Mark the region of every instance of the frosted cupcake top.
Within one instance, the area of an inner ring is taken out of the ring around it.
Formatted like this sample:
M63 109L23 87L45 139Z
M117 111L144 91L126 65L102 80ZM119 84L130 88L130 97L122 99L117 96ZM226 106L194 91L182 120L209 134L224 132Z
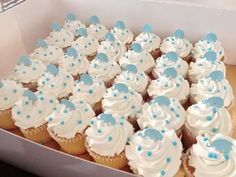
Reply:
M69 47L72 43L74 38L74 34L70 31L63 28L62 27L59 23L55 22L54 22L51 27L52 32L50 32L50 34L47 38L48 44L51 45L52 45L63 48Z
M1 79L0 82L0 110L3 111L12 107L16 101L20 99L24 90L21 84L12 80L6 79Z
M116 83L123 83L127 85L127 86L140 93L145 92L146 89L148 84L149 80L148 76L142 71L139 71L135 65L129 64L123 66L123 70L120 75L117 76L115 80Z
M48 45L47 41L40 39L37 42L37 48L30 55L30 56L32 59L36 59L41 61L46 64L51 64L49 63L56 64L59 62L59 61L61 57L63 57L64 54L62 49L59 47L54 46L52 45Z
M208 97L216 96L222 98L224 101L224 106L229 107L232 102L234 98L233 93L232 87L228 81L224 76L224 73L221 71L213 71L208 75L199 80L198 83L194 84L191 85L190 92L190 96L197 102L203 99L210 98Z
M194 168L194 172L193 173L195 177L211 176L220 177L232 177L236 176L236 141L230 137L225 136L221 134L218 134L211 138L207 135L203 136L199 135L197 138L197 144L194 144L190 150L189 161L189 165L193 167Z
M138 93L129 88L124 84L120 83L114 84L111 88L107 89L107 93L106 91L103 96L102 105L104 112L106 112L110 113L114 115L123 116L126 118L131 117L135 117L138 111L139 112L140 111L142 104L143 100L141 95Z
M88 28L87 31L88 29L88 34L92 35L94 37L98 40L101 41L99 40L104 40L105 36L105 35L108 31L106 27L102 24L100 22L99 18L96 16L91 16L90 19L90 23L91 23Z
M19 82L26 83L30 83L37 82L38 80L45 71L46 69L45 65L40 61L38 60L32 60L27 56L21 56L11 76L10 77L14 80L21 81Z
M120 45L130 44L133 40L134 37L133 34L129 28L128 30L128 28L123 21L117 21L114 27L111 31L115 37L115 39L119 41L122 44Z
M189 84L187 80L183 79L184 78L180 75L177 75L177 71L173 68L168 68L164 70L163 75L162 75L156 80L152 80L147 90L149 96L154 97L159 96L176 97L179 101L187 99L189 94Z
M168 37L164 39L163 40L160 48L163 53L167 53L171 51L176 52L178 55L179 56L183 58L188 56L190 53L193 46L185 37L184 31L183 31L179 29L178 30L177 29L173 35Z
M73 95L69 98L72 100L76 100L85 101L92 106L97 103L102 99L103 94L106 90L106 88L103 82L103 81L98 78L92 77L90 75L86 74L82 74L79 80L76 81L75 84L73 91Z
M89 124L90 119L94 117L96 115L95 114L90 105L85 102L80 102L78 103L69 101L65 99L61 99L61 104L58 104L57 109L53 111L53 113L52 114L48 116L47 121L48 119L48 130L53 133L62 138L66 138L68 139L73 138L75 137L77 133L83 133Z
M152 30L152 26L149 24L145 24L143 28L142 33L141 33L135 38L135 42L140 44L141 45L143 50L145 50L149 52L151 52L157 49L159 49L161 41L160 37L153 33Z
M76 76L78 74L86 73L88 69L89 63L89 62L86 57L76 51L76 49L69 47L71 48L68 48L66 53L61 58L58 64L59 66L59 67L63 68L68 71L68 72L74 76Z
M206 53L206 52L210 51L214 51L216 54L216 59L219 60L223 58L225 53L220 41L217 38L216 34L212 33L208 33L202 40L200 40L196 43L195 44L191 52L191 54L195 59L199 59L203 57Z
M186 113L187 117L187 122L186 120L185 126L191 131L192 135L196 137L196 136L205 132L210 136L212 136L218 133L224 134L225 135L230 136L232 132L232 126L231 117L228 111L224 106L224 101L219 97L210 97L210 98L203 100L199 101L198 103L193 105L189 107Z
M77 19L76 15L72 13L68 13L65 21L63 27L65 29L72 32L75 35L77 35L76 31L80 28L86 28L85 24L84 24L79 20Z
M106 54L108 58L112 59L114 61L118 62L121 57L123 56L126 51L127 50L125 46L120 44L116 39L115 41L114 35L112 33L108 32L105 36L105 41L102 41L98 48L97 52L100 53L104 53Z
M99 44L97 39L91 35L89 34L87 34L87 30L85 28L81 28L77 30L79 37L76 41L73 42L72 47L74 48L80 53L86 56L91 56L95 54L97 50L97 48Z
M136 65L137 68L142 71L146 72L151 69L155 66L155 62L153 58L150 53L142 49L141 45L137 43L133 43L131 47L131 50L129 50L125 53L123 57L121 57L119 61L120 65L127 64L132 64Z
M121 72L121 69L119 65L114 61L110 59L108 59L107 55L103 53L98 53L96 57L90 64L89 69L88 67L88 72L91 76L96 77L100 79L105 82L108 81L109 81L115 77L115 76Z
M164 54L156 60L156 65L153 71L158 76L162 75L165 69L168 68L172 67L176 69L178 75L182 75L180 76L185 77L187 76L189 67L187 62L179 57L178 56L176 52L169 52L165 54Z
M46 118L52 113L58 102L56 98L49 94L45 92L40 91L33 93L33 92L29 90L25 90L22 97L21 98L18 102L16 102L12 109L12 117L15 121L15 125L21 128L22 129L37 128L43 125L47 122Z
M38 90L46 91L47 92L52 95L53 95L58 98L61 98L67 96L72 92L74 84L74 82L73 78L69 72L62 68L58 68L54 65L51 64L47 65L47 70L38 81Z
M197 81L205 76L209 75L212 72L218 70L222 72L223 72L225 78L226 73L226 69L224 63L219 60L217 60L217 56L215 52L213 51L209 51L205 53L205 54L201 59L197 60L196 61L195 63L191 62L190 64L189 77L190 78L192 82L197 82Z
M100 155L114 157L115 155L119 155L120 153L124 152L126 144L128 140L133 134L133 128L132 126L127 120L123 119L114 118L112 114L105 114L103 113L98 116L94 118L90 121L90 127L86 130L85 134L87 135L86 140L90 149L94 152Z
M181 164L182 149L182 144L173 130L169 130L165 129L166 130L161 131L154 129L149 128L141 131L136 132L131 138L128 145L127 145L125 150L128 161L129 166L140 175L146 177L162 177L160 176L173 177L177 173L179 169Z
M141 112L137 116L137 121L141 129L144 129L148 127L157 129L163 127L165 127L169 129L174 129L172 130L176 131L182 127L185 121L185 110L176 98L169 98L165 96L159 96L154 99L150 101L150 103L147 102L143 104Z

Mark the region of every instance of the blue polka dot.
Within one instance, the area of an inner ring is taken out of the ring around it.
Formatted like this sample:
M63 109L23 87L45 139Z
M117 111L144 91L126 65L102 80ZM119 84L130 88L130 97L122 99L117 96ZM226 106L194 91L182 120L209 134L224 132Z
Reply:
M126 96L124 96L124 99L128 99L128 97Z
M92 121L91 119L90 124L93 125L94 123L93 119Z
M65 108L64 113L68 113L68 112Z
M30 103L27 101L26 100L25 105L28 105Z
M98 129L97 132L100 133L102 132L101 129Z
M125 124L123 122L119 122L121 123L119 124L123 126Z
M64 121L61 121L60 124L63 125L64 125Z
M43 112L40 110L38 110L38 113L41 114Z
M40 97L40 100L43 101L44 99L44 97Z
M211 121L212 119L212 117L211 116L207 116L207 121Z
M108 138L109 143L110 142L112 141L112 137L110 135Z
M88 109L86 108L83 110L86 112L88 112Z
M80 92L81 90L82 89L78 88L77 91Z
M83 101L81 99L80 104L83 104Z
M53 100L52 99L48 102L53 103Z
M149 157L153 156L152 155L152 152L151 151L147 151L146 155Z
M82 124L82 120L78 120L78 124Z
M64 83L63 86L65 87L67 84L68 83Z
M166 174L165 170L161 170L160 174L161 172L161 176L165 176Z
M27 115L26 118L28 119L32 116L29 115Z
M165 120L166 124L168 125L170 123L169 120Z
M218 131L218 129L217 128L213 128L210 130L214 133L217 133Z
M17 115L20 115L22 113L19 111L18 110Z
M4 97L4 100L7 101L9 99L6 97Z
M89 94L93 94L93 90L89 90Z
M139 145L137 148L137 151L141 151L142 149L141 145L140 147Z
M13 93L16 93L18 91L15 89L13 89Z
M48 120L50 123L52 121L52 117L49 117Z
M170 163L171 162L171 158L169 157L166 158L166 163Z
M173 146L176 146L177 144L176 140L175 142L174 140L172 143Z

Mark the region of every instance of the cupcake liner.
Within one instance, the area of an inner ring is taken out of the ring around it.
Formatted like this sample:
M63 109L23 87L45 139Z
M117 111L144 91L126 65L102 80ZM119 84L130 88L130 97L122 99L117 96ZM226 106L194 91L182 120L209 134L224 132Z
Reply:
M152 72L153 68L151 68L145 71L144 71L151 79L152 77Z
M194 175L193 174L195 169L193 167L189 166L188 161L190 160L188 158L189 152L188 150L187 153L182 155L182 165L185 172L185 176L188 177L194 177Z
M74 155L78 155L82 154L86 152L85 141L85 135L80 133L77 133L74 138L67 139L65 138L59 137L54 133L50 131L48 131L50 135L60 146L62 150L63 151L70 154Z
M27 88L33 92L36 92L37 90L37 86L38 88L37 82L32 82L34 83L29 82L31 83L22 83L23 87L26 88Z
M88 56L87 57L88 60L91 61L96 57L96 52Z
M155 60L159 57L161 56L161 52L160 49L154 49L154 50L150 52L150 53Z
M93 108L93 109L97 116L98 115L102 113L102 104L100 100L99 102L94 104L92 108Z
M187 98L180 100L179 101L184 108L187 108L188 106L188 96Z
M190 54L188 56L181 58L184 60L189 64L191 62L191 58L192 58Z
M131 124L132 124L133 127L135 132L138 132L136 131L140 130L140 128L138 124L137 119L136 117L128 117L127 121Z
M141 93L141 94L143 98L144 101L148 100L148 94L146 89L142 92Z
M175 131L177 136L179 136L177 137L181 139L182 137L182 133L184 126L181 127L177 130Z
M72 76L74 80L75 81L79 79L80 78L80 74L75 74L77 75L72 75Z
M63 97L59 97L58 100L61 101L62 99L66 99L69 100L69 97L73 94L71 93L69 94L68 95Z
M108 88L112 87L112 86L114 82L114 78L108 81L104 81L104 83L107 89Z
M42 144L49 142L51 139L51 138L47 130L47 124L43 124L43 125L37 128L21 129L20 129L24 136L26 138L32 141Z
M191 130L188 130L186 126L183 127L182 136L182 141L184 149L186 150L194 144L196 144L197 140L196 139L194 135L193 137L193 134L189 131Z
M12 120L11 108L4 110L0 110L0 128L7 129L13 129L17 128L14 123L13 118Z
M153 71L155 70L152 70L150 78L153 80L154 80L158 79L158 75Z

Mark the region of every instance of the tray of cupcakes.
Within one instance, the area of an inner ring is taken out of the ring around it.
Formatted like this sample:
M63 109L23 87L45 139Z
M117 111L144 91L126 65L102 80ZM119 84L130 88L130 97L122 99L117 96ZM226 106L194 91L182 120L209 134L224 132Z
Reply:
M63 153L72 155L78 159L83 158L94 161L93 168L100 168L99 164L108 167L108 170L120 169L119 176L129 175L123 171L146 177L163 176L172 177L193 176L197 177L212 176L236 177L236 144L233 120L231 113L234 108L234 99L232 86L226 78L226 67L223 62L225 54L223 46L214 33L209 33L193 45L189 40L182 29L178 29L162 40L152 29L150 24L144 25L142 31L136 37L123 21L117 21L112 29L108 29L97 16L90 16L90 24L86 25L77 18L75 14L69 13L63 25L53 21L51 31L47 38L37 40L36 49L30 54L21 56L12 73L6 78L0 80L0 128L10 132L14 132L30 141L53 148Z

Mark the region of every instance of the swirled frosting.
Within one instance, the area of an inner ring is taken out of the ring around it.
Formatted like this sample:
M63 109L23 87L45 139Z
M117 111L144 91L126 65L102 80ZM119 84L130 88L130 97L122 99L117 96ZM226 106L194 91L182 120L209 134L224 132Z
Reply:
M141 113L137 115L137 121L141 129L144 129L148 127L157 129L161 127L165 127L169 129L174 129L172 130L176 131L182 127L185 121L185 110L176 98L170 98L163 96L159 96L154 99L150 101L150 103L147 102L143 104L142 108Z
M126 118L131 117L135 117L138 111L139 112L140 111L142 104L142 100L143 102L142 96L138 93L129 88L124 84L120 83L114 84L111 88L107 89L107 93L106 91L103 96L102 105L104 112L107 112L116 115L120 116L124 116Z
M90 127L86 130L85 134L87 135L86 140L90 149L94 152L100 155L113 157L122 153L125 149L126 144L128 140L132 135L133 133L133 128L132 126L126 119L114 118L112 114L105 114L103 113L98 116L94 118L90 121Z
M70 138L74 138L77 133L79 133L83 134L85 129L88 127L90 119L92 119L95 115L95 114L90 105L85 102L73 102L63 99L60 104L58 104L57 108L52 114L48 116L47 121L48 119L48 130L60 137L69 139Z
M197 138L197 144L195 144L190 148L189 157L189 165L193 167L195 169L193 173L195 177L204 177L208 176L221 177L235 177L236 175L236 144L235 140L229 137L225 136L221 134L218 134L211 138L207 135L203 136L199 135Z
M80 28L86 28L85 24L84 24L79 20L77 18L74 14L70 13L68 13L65 21L63 27L65 29L72 32L75 36L77 34L77 30Z
M168 37L164 39L163 40L160 48L163 53L167 53L171 51L176 52L178 55L179 56L183 58L189 55L193 46L186 38L185 40L184 32L181 30L176 30L174 34L174 35Z
M58 98L61 98L69 95L73 90L74 82L73 78L69 72L62 68L57 68L53 65L51 64L47 66L47 70L38 81L38 90L46 91L47 92L53 95Z
M182 144L173 130L168 130L166 129L163 131L148 128L141 131L136 132L132 137L125 149L126 155L129 161L128 163L135 172L140 175L146 177L160 177L164 176L169 177L173 177L178 171L181 164L182 148Z
M21 84L12 80L8 79L1 79L0 82L0 110L5 110L11 108L14 104L15 102L21 98L23 91L24 90Z
M58 103L57 99L53 96L45 92L39 91L34 93L28 90L26 90L21 98L18 102L16 102L12 109L12 116L15 121L15 125L21 128L22 129L36 128L41 126L47 122L46 118L53 112L53 110L57 104Z

